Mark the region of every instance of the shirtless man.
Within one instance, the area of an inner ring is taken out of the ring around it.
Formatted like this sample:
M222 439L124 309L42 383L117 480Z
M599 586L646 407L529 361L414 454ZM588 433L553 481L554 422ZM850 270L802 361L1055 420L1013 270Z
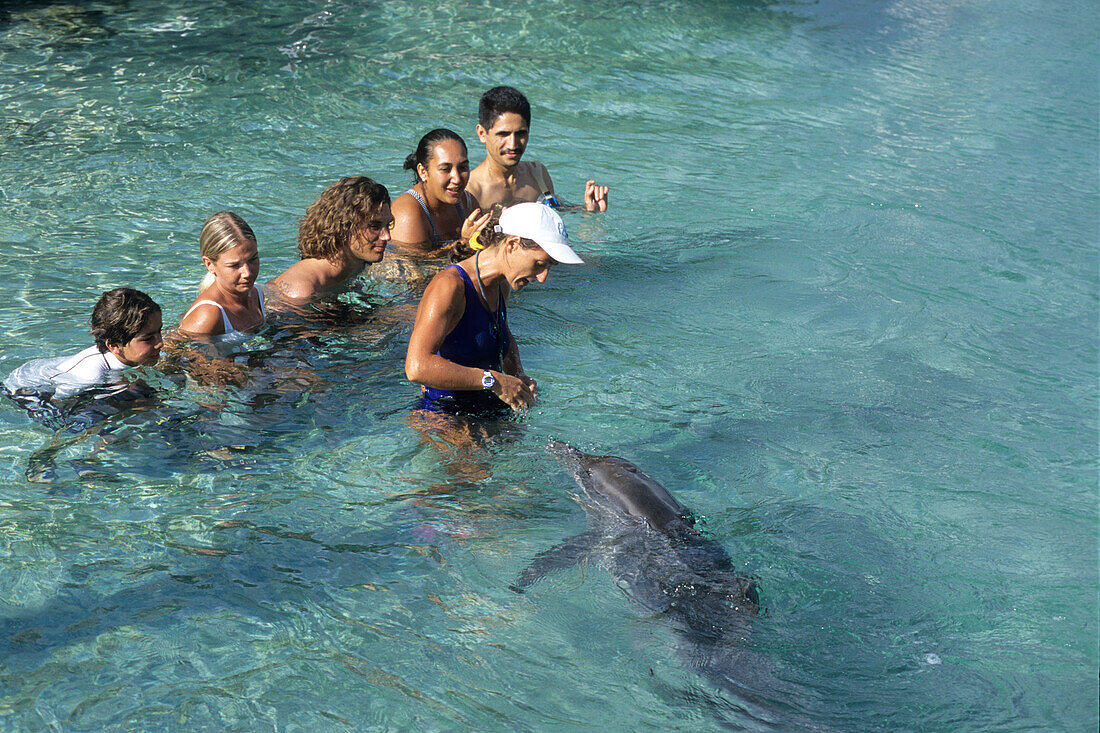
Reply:
M483 211L489 211L496 203L506 207L516 203L544 200L557 208L553 185L546 167L538 162L521 160L528 142L530 119L530 105L525 96L513 87L499 86L491 89L482 95L479 105L479 123L476 130L486 149L486 159L470 173L466 190L477 199ZM608 204L608 186L598 186L593 180L587 180L584 193L584 208L588 211L606 211Z
M393 222L388 191L384 186L365 176L345 177L327 188L309 208L299 227L298 246L302 259L266 285L272 295L293 303L302 303L340 290L368 264L379 262L383 258Z

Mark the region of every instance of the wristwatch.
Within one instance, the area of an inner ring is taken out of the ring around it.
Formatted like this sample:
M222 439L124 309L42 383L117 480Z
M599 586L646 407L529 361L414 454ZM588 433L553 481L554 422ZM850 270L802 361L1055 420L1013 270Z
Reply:
M496 379L488 369L483 372L482 380L481 381L483 390L491 390L496 383Z

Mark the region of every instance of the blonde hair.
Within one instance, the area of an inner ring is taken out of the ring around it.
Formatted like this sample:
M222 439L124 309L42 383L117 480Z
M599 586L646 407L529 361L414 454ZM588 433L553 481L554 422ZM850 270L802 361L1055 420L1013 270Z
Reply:
M256 244L256 237L250 226L236 213L229 211L222 211L210 216L204 223L199 237L200 255L216 262L223 253L247 241ZM216 277L208 271L199 286L200 293L210 286Z

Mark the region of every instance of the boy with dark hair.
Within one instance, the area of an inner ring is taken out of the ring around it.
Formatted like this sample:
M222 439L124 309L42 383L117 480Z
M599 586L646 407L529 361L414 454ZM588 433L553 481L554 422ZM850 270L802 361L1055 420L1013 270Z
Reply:
M102 397L124 389L127 385L119 378L123 370L138 366L151 366L158 361L163 343L161 335L162 325L161 308L146 293L128 288L118 288L104 293L94 307L91 320L91 331L96 343L73 356L36 359L19 366L3 382L9 396L37 399L62 398L74 395L93 387L104 386L111 388Z
M479 122L476 129L480 140L486 145L486 159L471 172L466 190L477 199L482 210L487 211L495 205L509 206L515 203L538 201L559 208L550 176L545 166L538 162L521 160L528 142L530 122L530 104L524 95L512 87L498 85L484 93L479 101ZM608 187L597 185L594 180L587 180L584 193L584 208L589 211L606 211L608 204Z

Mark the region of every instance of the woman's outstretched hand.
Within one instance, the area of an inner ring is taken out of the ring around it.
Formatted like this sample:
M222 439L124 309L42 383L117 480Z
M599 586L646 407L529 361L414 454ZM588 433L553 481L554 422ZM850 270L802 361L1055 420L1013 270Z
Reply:
M492 210L482 215L480 208L474 208L463 222L460 234L460 237L463 242L467 242L488 223L491 216Z

